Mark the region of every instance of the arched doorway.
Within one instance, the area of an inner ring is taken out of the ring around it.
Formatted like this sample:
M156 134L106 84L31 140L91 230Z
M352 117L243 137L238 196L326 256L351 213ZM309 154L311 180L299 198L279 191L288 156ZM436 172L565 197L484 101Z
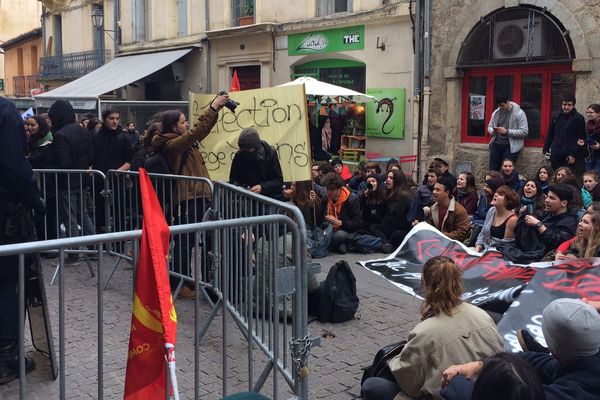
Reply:
M572 60L576 57L568 32L560 22L547 12L537 8L521 6L500 9L486 16L470 31L459 52L458 68L463 69L461 138L462 142L487 143L489 139L486 129L490 116L494 109L494 99L498 97L509 98L521 105L527 116L529 127L528 146L542 146L553 113L559 110L562 95L575 93L575 76L572 70Z

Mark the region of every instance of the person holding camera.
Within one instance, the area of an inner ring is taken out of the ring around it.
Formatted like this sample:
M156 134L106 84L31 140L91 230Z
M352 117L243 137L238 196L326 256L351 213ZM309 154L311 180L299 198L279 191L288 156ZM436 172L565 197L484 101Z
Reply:
M281 201L285 201L282 191L283 187L283 175L276 150L267 143L261 139L256 129L252 127L241 130L238 140L239 149L236 153L232 162L229 179L230 183L247 188L251 192L260 194Z
M600 176L600 104L591 104L586 111L586 115L588 119L586 123L586 129L587 135L589 156L586 160L586 171L595 170Z
M228 103L229 97L227 93L220 94L211 101L210 106L201 113L191 129L185 115L179 110L173 110L165 111L162 116L162 132L152 138L150 150L155 152L162 151L174 171L180 169L179 175L209 178L208 171L198 145L201 141L207 137L216 123L220 109ZM210 201L211 193L207 185L200 182L180 181L177 190L173 192L176 197L174 201L179 203L180 211L176 217L175 225L200 222ZM191 276L189 261L194 244L191 235L177 235L174 240L175 246L174 271L185 276ZM183 286L179 293L180 297L187 299L192 299L196 296L193 287ZM178 284L178 280L171 280L172 290L175 289L174 284Z

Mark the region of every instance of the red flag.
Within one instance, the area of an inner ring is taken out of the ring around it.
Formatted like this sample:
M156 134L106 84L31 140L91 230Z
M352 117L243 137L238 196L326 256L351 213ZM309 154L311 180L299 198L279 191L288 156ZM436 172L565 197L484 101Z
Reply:
M143 226L136 278L124 395L124 400L164 400L166 391L166 346L175 346L177 320L170 290L167 268L167 261L169 242L169 229L154 189L146 171L142 167L139 171L141 196L143 208Z
M236 70L234 70L231 86L229 91L232 92L240 91L240 84Z

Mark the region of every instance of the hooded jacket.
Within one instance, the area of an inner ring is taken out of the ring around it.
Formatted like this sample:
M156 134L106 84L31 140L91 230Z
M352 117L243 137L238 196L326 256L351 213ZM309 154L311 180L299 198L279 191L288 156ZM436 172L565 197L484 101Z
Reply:
M0 202L8 201L22 203L34 209L43 209L43 204L36 192L32 170L30 165L25 158L26 140L23 121L14 104L3 97L0 96Z
M284 200L282 195L283 185L283 176L277 152L266 142L261 140L256 150L252 152L238 151L235 155L231 166L229 180L232 184L249 188L259 184L262 188L261 194L279 200Z
M75 114L73 108L69 102L64 100L57 100L50 108L48 112L49 117L52 123L53 135L53 144L52 142L54 163L58 169L88 169L92 163L94 156L92 142L90 135L85 129L75 122ZM80 180L80 174L70 174L71 188L80 188L82 183L86 187L88 180L86 175ZM59 185L66 185L67 180L65 176L59 176Z
M119 168L124 164L131 161L133 153L133 148L130 140L120 125L114 131L103 125L102 125L99 131L93 136L94 154L94 168L105 173L109 170Z
M511 153L518 153L524 146L525 139L528 134L528 124L526 115L519 105L513 102L509 102L512 106L512 112L509 120L508 129L508 136ZM496 135L493 128L497 127L497 123L499 115L499 107L492 114L488 127L488 133L493 136L490 141L490 145L494 143L496 139Z

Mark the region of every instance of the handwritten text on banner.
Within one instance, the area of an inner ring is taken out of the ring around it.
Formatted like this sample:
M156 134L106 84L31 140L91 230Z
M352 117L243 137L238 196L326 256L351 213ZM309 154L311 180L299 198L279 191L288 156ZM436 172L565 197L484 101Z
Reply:
M310 162L311 158L305 95L303 85L294 86L267 88L230 93L230 98L240 103L234 114L225 107L220 111L218 120L211 133L199 146L212 180L228 181L231 164L238 147L237 143L240 130L249 127L256 128L261 138L277 150L285 182L311 180ZM190 93L190 120L191 124L210 103L215 95Z

